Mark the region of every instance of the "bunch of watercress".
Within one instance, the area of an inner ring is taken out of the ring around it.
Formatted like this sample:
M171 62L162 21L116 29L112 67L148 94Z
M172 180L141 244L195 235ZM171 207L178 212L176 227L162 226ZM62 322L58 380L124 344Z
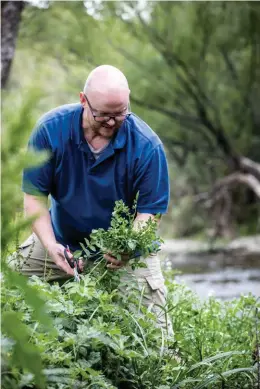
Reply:
M160 245L163 241L157 234L158 220L158 216L151 218L143 225L136 229L134 227L134 221L136 216L136 212L138 196L137 196L131 209L121 200L115 202L115 206L112 215L110 226L107 231L101 228L99 229L92 230L89 239L85 239L85 245L82 244L86 259L92 256L95 251L95 257L99 253L101 259L105 253L109 253L119 260L129 259L133 259L132 264L134 265L142 255L143 259L150 254L160 250Z

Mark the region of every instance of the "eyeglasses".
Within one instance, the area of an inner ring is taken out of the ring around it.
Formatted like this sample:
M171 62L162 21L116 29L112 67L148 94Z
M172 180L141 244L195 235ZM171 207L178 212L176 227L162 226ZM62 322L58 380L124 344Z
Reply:
M110 119L114 119L115 121L120 122L124 121L125 119L131 115L130 103L128 103L128 107L124 110L128 112L124 113L123 112L116 115L111 115L103 113L101 114L97 114L93 112L96 110L94 110L89 101L86 95L84 93L84 96L88 104L93 117L95 121L101 123L105 123L109 122Z

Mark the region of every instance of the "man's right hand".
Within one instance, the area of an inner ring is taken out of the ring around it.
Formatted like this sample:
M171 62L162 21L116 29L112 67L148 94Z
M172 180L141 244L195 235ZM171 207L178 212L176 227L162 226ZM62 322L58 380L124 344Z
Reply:
M65 247L62 245L58 243L54 243L50 245L49 245L47 249L48 253L51 258L59 268L63 270L66 274L73 276L74 276L74 271L70 266L67 261L64 255L64 251ZM68 256L73 257L72 253L68 253Z

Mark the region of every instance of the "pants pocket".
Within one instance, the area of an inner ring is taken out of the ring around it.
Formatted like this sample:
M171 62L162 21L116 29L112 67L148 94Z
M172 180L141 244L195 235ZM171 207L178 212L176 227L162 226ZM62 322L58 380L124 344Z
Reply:
M35 242L34 236L33 234L29 236L23 243L19 245L19 249L23 249L30 246Z
M156 315L157 319L157 324L162 328L167 331L167 335L173 335L173 330L171 321L169 316L167 312L167 301L166 303L167 295L167 289L164 282L164 278L158 278L157 279L158 275L153 275L145 277L150 291L146 295L146 305L148 305L152 312Z
M46 251L35 234L31 234L20 246L17 252L17 256L20 260L20 271L25 275L30 276L35 275L40 276L44 274L50 270L56 270L57 266L48 256Z
M158 279L156 278L152 275L148 276L145 277L145 278L150 287L153 291L158 290L158 289L162 291L163 294L166 291L164 283L164 279Z

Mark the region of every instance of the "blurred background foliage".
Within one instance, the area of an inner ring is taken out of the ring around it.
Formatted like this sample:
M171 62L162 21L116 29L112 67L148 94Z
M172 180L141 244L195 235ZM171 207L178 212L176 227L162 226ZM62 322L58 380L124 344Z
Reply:
M90 1L34 1L20 6L20 21L11 71L3 87L3 117L7 122L11 106L13 110L18 108L28 93L28 85L41 86L42 96L31 104L36 117L58 105L76 102L89 72L93 67L105 63L119 67L126 75L130 84L132 110L144 119L158 134L164 143L168 156L171 181L171 201L168 214L162 224L162 234L166 237L190 236L200 238L231 238L240 234L254 234L260 231L259 212L260 184L260 118L258 106L259 94L260 50L259 46L260 28L260 8L258 2L166 2L128 1L112 2Z

